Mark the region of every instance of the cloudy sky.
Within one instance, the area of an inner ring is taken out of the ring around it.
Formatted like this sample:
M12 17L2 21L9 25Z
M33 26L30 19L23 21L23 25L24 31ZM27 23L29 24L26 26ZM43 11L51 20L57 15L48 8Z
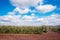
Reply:
M60 25L60 0L0 0L0 25L31 25L29 26L34 25L32 26L39 25Z

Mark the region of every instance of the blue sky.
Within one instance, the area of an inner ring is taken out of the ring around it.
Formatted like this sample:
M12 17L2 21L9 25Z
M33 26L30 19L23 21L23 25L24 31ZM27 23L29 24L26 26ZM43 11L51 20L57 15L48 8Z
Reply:
M13 10L15 7L11 5L12 4L8 1L10 0L0 0L0 15L4 15L11 11L13 11Z
M60 0L0 0L0 25L54 25L55 24L56 25L60 25ZM17 24L17 23L18 23L19 24Z

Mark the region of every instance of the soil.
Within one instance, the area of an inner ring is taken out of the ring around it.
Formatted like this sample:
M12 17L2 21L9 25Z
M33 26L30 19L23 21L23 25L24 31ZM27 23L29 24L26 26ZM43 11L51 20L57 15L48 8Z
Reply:
M0 34L0 40L60 40L60 33L49 31L49 32L41 34Z

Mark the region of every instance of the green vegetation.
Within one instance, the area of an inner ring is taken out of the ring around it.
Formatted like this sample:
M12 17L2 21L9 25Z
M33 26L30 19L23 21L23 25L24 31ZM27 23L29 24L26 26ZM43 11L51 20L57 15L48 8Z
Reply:
M38 34L47 33L49 29L49 31L59 32L60 34L60 27L50 26L0 26L0 33L1 33L5 34L3 33L8 34Z
M50 31L59 32L60 34L60 27L54 27L50 28L52 30Z
M14 26L0 26L0 33L1 33L5 34L3 33L8 34L39 34L48 32L48 28L44 26L36 26L38 27L30 26L18 26L20 27Z

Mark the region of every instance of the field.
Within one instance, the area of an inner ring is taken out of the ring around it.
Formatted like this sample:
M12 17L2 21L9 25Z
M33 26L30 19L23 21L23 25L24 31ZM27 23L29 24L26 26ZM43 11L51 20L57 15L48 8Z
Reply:
M1 26L0 29L0 33L7 34L39 34L46 33L48 30L48 28L44 26L45 27L41 26L42 27L38 26L37 27L31 26Z
M15 27L11 26L3 26L1 27L0 28L0 40L60 40L60 27L48 27L44 26L38 27L25 27L27 26L21 27L17 27L13 26Z

